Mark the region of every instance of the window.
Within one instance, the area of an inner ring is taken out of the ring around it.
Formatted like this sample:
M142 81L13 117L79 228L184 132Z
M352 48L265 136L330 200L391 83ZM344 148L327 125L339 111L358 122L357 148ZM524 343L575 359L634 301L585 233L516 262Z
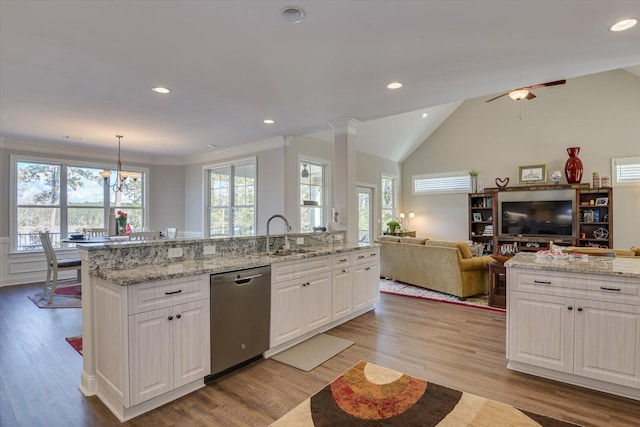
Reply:
M303 160L299 160L299 172L300 182L299 189L300 211L300 232L312 232L315 227L321 227L326 224L325 217L325 187L326 165L318 162Z
M612 184L616 186L623 185L632 185L640 183L640 157L627 157L625 158L616 158L612 159Z
M125 210L129 215L131 226L135 229L142 229L144 214L143 191L145 174L141 172L141 178L122 192L114 192L99 174L104 168L74 164L63 161L17 158L12 158L12 163L15 174L15 208L13 212L15 239L12 239L12 250L21 252L41 249L38 231L49 231L54 247L59 248L61 239L74 232L82 232L84 228L95 227L106 227L110 208Z
M469 192L471 187L470 182L470 176L468 172L456 172L452 173L416 175L412 176L412 195L442 193L464 193Z
M387 176L383 175L381 183L382 192L381 223L381 230L382 232L386 231L387 225L386 227L387 222L394 220L396 209L396 179L391 176Z
M233 164L210 168L208 173L209 191L209 237L221 237L251 235L255 235L255 192L256 188L255 175L255 159L235 163Z

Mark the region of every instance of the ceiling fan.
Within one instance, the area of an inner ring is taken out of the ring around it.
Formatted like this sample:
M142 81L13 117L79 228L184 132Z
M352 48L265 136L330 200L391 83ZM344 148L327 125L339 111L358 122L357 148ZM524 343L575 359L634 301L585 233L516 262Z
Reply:
M518 101L525 99L529 100L537 97L530 91L533 89L552 86L561 85L566 83L566 80L557 80L559 81L548 82L520 88L501 94L484 102L491 102L500 98L507 95L512 99Z

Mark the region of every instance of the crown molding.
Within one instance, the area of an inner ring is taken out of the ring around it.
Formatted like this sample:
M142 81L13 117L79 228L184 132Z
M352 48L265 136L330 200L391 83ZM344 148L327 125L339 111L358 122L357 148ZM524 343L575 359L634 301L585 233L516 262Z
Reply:
M361 126L361 122L355 119L349 118L343 118L345 119L340 119L329 122L329 124L334 130L335 135L356 135L357 129Z

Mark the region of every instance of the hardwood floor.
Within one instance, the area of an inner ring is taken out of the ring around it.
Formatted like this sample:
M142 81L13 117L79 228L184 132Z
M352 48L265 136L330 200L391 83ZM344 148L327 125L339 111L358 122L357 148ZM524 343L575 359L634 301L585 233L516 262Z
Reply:
M377 309L332 330L330 334L355 341L354 345L312 371L307 373L271 360L260 360L210 383L207 387L124 424L130 426L266 426L290 410L360 360L366 360L446 386L509 404L527 410L587 426L640 426L640 402L593 391L507 370L505 366L505 317L503 313L385 294ZM81 334L81 309L38 309L26 296L39 290L36 285L0 287L0 426L107 426L121 424L96 397L85 398L78 389L82 359L63 338Z

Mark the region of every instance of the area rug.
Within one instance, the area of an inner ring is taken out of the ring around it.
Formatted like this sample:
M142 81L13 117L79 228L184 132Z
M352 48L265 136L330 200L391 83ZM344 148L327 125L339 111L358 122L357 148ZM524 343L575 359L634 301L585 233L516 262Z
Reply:
M485 309L493 311L504 312L507 310L497 307L492 307L488 305L488 295L486 294L470 297L463 301L452 295L447 294L434 291L405 283L389 279L380 279L380 290L382 293L412 297L428 300L444 302L452 304L462 305Z
M76 336L74 337L66 337L65 340L81 355L83 355L83 345L82 336Z
M28 296L29 299L40 308L81 308L81 286L77 283L71 283L73 284L58 285L54 294L54 297L51 304L47 304L48 297L42 297L42 290L39 290L34 296Z
M576 426L573 424L518 409L511 406L428 382L417 378L363 361L361 361L317 393L306 400L274 423L273 427L336 426L413 426L427 427L431 426L454 427L470 426L479 427L512 426L540 426L547 427Z
M354 342L327 334L319 334L297 345L271 357L272 359L286 364L307 372L313 369L341 352L345 349L354 344Z

